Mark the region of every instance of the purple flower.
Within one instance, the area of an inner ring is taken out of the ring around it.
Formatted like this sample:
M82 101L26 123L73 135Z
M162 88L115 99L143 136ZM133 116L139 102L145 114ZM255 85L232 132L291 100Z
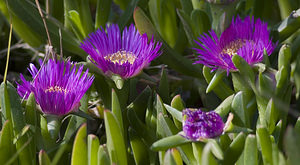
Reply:
M212 138L216 137L222 134L223 132L224 124L221 117L216 113L212 111L210 112L204 112L199 109L190 109L188 108L183 110L183 131L185 135L184 136L188 139L194 140L195 141L203 139Z
M233 18L231 25L222 33L219 39L216 34L213 30L209 32L209 35L205 34L199 37L199 41L194 41L202 48L194 48L197 52L199 54L198 59L195 63L199 63L215 69L220 68L228 71L232 70L236 70L236 68L231 60L232 56L236 54L244 58L247 63L251 65L262 61L263 57L264 49L266 49L267 54L270 55L273 51L277 44L273 44L269 36L269 32L267 28L267 24L258 19L256 21L248 16L243 21L238 17L234 20Z
M33 80L30 82L26 81L23 75L20 75L20 79L22 80L22 84L18 84L17 89L20 96L27 99L31 92L33 92L36 100L44 114L57 115L59 116L64 115L78 108L80 104L80 100L85 93L91 85L93 81L94 77L92 76L88 76L88 70L83 74L83 65L78 68L68 60L67 62L61 61L50 60L43 66L40 60L41 66L40 72L32 63L28 69L32 76Z
M143 68L148 66L152 60L153 60L161 54L159 50L162 44L158 42L156 44L152 37L149 43L146 34L140 35L136 29L134 25L132 25L128 28L126 27L121 34L120 30L118 25L113 24L106 27L107 34L103 28L99 29L95 32L90 34L81 44L80 47L90 55L90 60L107 75L110 76L116 74L125 79L135 76L140 73Z

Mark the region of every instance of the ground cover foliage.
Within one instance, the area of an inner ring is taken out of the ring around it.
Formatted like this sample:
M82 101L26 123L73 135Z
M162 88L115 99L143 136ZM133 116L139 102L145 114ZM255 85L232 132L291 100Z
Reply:
M299 164L300 156L300 34L300 0L109 0L0 0L0 108L1 112L0 133L0 164L118 164L203 164L245 165L264 164Z

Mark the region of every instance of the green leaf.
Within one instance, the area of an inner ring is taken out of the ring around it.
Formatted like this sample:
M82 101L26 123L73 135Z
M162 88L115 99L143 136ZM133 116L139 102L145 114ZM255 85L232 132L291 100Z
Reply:
M38 11L32 2L28 1L10 0L11 1L6 1L8 6L10 10L11 11L28 26L31 30L35 32L39 35L42 36L43 42L46 42L46 33L42 19ZM55 20L56 19L50 17L49 19L46 19L47 25L53 46L56 48L60 48L60 42L59 29L61 29L62 35L62 43L64 50L66 50L77 55L78 55L84 59L85 59L86 55L82 49L77 45L79 45L79 41L57 21L53 21L53 19Z
M193 142L192 145L194 156L197 161L197 162L201 162L202 160L201 161L204 145L206 144L198 142Z
M191 14L191 20L193 20L192 28L195 36L197 37L204 33L207 33L211 28L211 24L208 15L203 11L199 9L195 9L197 10L193 10Z
M11 20L13 27L14 32L27 43L31 46L34 47L39 47L42 43L43 40L40 35L35 32L25 23L24 23L22 19L18 18L15 14L11 13L7 7L6 2L5 0L0 0L0 9L1 13L5 16L7 20Z
M190 15L190 14L192 11L193 10L193 6L191 1L181 0L180 1L181 5L184 12L185 13L188 15Z
M76 35L77 38L81 40L83 40L87 35L84 30L83 25L81 21L79 13L75 10L70 10L68 13L69 18L70 22L71 25L73 30Z
M244 164L247 165L257 165L258 163L258 154L257 147L256 136L251 134L247 136L245 144L244 155Z
M234 115L234 117L233 122L240 126L247 127L249 127L250 126L249 117L247 113L246 103L244 97L242 90L235 95L233 100L232 103L232 111Z
M110 109L111 109L111 88L106 81L105 77L103 75L97 74L95 76L94 84L98 93L99 93L100 97L104 104L105 108Z
M151 150L156 151L160 151L167 150L167 149L176 147L184 144L189 143L192 141L188 140L181 135L180 134L176 134L176 135L169 136L159 140L152 144L151 149Z
M222 160L224 159L224 155L222 150L221 148L215 139L208 139L208 143L212 144L211 145L211 150L213 154L217 159Z
M237 69L238 69L241 75L252 88L254 91L254 93L256 89L255 88L255 83L254 85L255 80L255 76L253 70L249 65L242 57L238 55L234 55L232 58L232 61Z
M125 165L127 164L127 157L126 148L123 135L122 135L120 126L114 114L109 111L104 111L104 118L105 126L107 141L107 145L110 157L111 162L116 164Z
M112 0L97 0L96 16L95 21L95 29L97 29L101 27L105 28L105 25L108 19L110 12L111 8Z
M86 34L88 34L94 31L93 21L92 18L89 5L89 1L85 0L81 0L79 1L80 13L80 18L82 22L82 25Z
M47 154L44 150L41 150L39 153L39 164L42 165L50 165L51 163L51 162Z
M169 86L168 77L167 77L168 75L165 68L163 68L161 72L161 77L158 89L157 93L158 91L158 93L161 97L163 101L163 102L168 103L170 102L169 91Z
M114 0L114 3L118 5L119 5L122 10L125 10L126 7L130 1L128 0Z
M26 103L25 114L26 123L30 124L34 126L38 125L37 124L38 119L37 116L38 118L36 111L37 111L36 108L36 103L35 98L33 93L31 93L28 98Z
M124 129L122 115L122 111L120 106L118 97L115 91L113 89L112 92L112 112L116 118L119 126L120 126L121 131L124 136Z
M270 133L272 133L274 131L276 124L277 119L278 117L278 113L276 107L275 109L275 105L272 98L269 102L266 109L265 116L269 132Z
M15 145L14 147L13 143L12 126L10 121L8 119L4 124L1 131L0 142L0 153L1 155L0 160L0 164L5 164L12 156L15 152Z
M209 165L217 165L217 161L216 160L213 156L211 151L211 147L212 147L210 143L207 143L203 149L202 154L201 160L201 164L206 165L206 164Z
M149 97L151 97L152 92L150 87L148 85L137 98L127 107L128 109L132 108L136 113L141 121L144 121L145 117L146 110L148 103Z
M164 104L164 106L168 112L172 115L173 118L181 122L182 122L182 117L183 119L182 112L166 104Z
M208 93L212 91L215 87L219 85L220 81L222 81L222 79L223 79L225 75L225 71L220 69L218 70L217 71L209 83L207 89L206 88L206 93Z
M219 86L217 86L213 89L214 93L216 93L217 96L223 100L226 99L226 98L234 93L230 87L223 82L221 80L218 85ZM204 66L203 67L203 74L205 79L208 84L210 83L213 77L212 73L211 72L211 68Z
M261 127L257 129L257 134L260 146L261 146L261 150L264 164L272 164L272 144L270 136L266 128L262 127Z
M292 12L289 16L272 28L272 36L274 36L274 40L279 40L279 42L286 40L289 37L294 33L300 28L300 9L297 10Z
M110 161L109 156L107 152L107 149L104 145L100 145L98 151L98 163L96 164L101 165L110 165Z
M164 50L164 54L159 57L158 59L160 60L171 68L179 72L189 76L195 77L202 78L201 68L197 65L192 65L192 61L185 58L171 48L161 39L159 35L156 31L151 22L144 12L139 8L137 7L134 12L134 20L137 28L140 33L142 34L146 33L148 36L148 38L152 38L152 36L157 40L163 42L162 48L160 49Z
M295 165L299 164L300 148L300 143L299 138L300 140L300 134L294 131L292 127L288 127L286 133L285 137L284 138L284 146L286 153L288 157L288 164Z
M176 148L171 148L173 149L169 149L165 154L164 159L164 164L173 165L183 165L183 164L180 154Z
M87 152L88 156L88 165L96 165L98 161L98 150L100 142L99 141L98 137L92 134L88 135L87 141L88 145L87 147L88 153Z
M157 115L161 113L161 114L166 115L167 115L167 112L165 106L164 108L164 104L161 98L157 93L156 96L156 107Z
M87 125L85 124L83 124L79 129L77 133L74 141L72 154L71 159L71 165L78 165L87 164L88 162L88 158L87 141Z
M148 152L146 148L148 148L147 147L139 136L133 129L129 128L129 135L130 143L132 150L135 162L135 164L139 165L148 164L150 163L149 160Z
M232 142L227 150L225 151L224 156L223 164L226 165L230 165L235 163L239 158L242 153L242 152L244 148L244 146L246 135L242 132L238 134Z
M121 29L123 29L126 25L128 22L132 17L134 10L136 7L139 1L140 0L131 0L126 7L125 11L124 12L120 17L118 20L118 24ZM121 0L123 1L125 0Z
M278 67L279 69L283 66L287 68L291 67L290 66L290 62L292 54L291 51L291 46L287 44L283 44L285 45L282 45L279 52L278 61Z
M23 132L22 131L25 126L25 119L23 113L23 109L21 105L21 101L19 96L16 90L12 84L8 82L7 83L7 84L3 82L1 85L0 89L1 95L0 94L2 109L3 113L7 119L12 121L12 125L14 138L15 137ZM16 149L21 151L17 154L19 155L19 159L22 160L23 165L24 164L32 164L34 160L31 159L31 151L30 144L28 147L28 144L30 140L27 134L23 135L22 133L22 136L17 139L16 144Z
M174 109L173 110L177 109L175 110L177 110L181 112L184 109L183 100L182 100L180 95L176 95L176 97L175 95L171 102L171 107L176 108ZM177 128L181 130L182 129L182 125L181 120L176 119L179 118L179 114L180 115L177 111L173 111L176 113L177 117L176 118L174 113L173 115L168 109L166 104L164 104L166 109L167 109L168 112L172 115L174 123L175 124ZM181 118L182 120L182 117Z
M230 112L231 106L233 100L235 95L233 94L229 96L214 110L214 111L219 114L222 118L225 118L228 114Z
M194 41L196 38L195 34L193 32L191 20L187 14L182 10L177 9L177 14L179 17L181 21L181 22L183 25L184 30L190 45L194 47L195 45L196 47L196 43Z
M155 141L156 141L156 137L155 133L151 128L146 126L138 117L135 111L131 108L129 110L128 108L127 114L128 120L131 126L139 135L140 136L144 139L146 144L149 146Z

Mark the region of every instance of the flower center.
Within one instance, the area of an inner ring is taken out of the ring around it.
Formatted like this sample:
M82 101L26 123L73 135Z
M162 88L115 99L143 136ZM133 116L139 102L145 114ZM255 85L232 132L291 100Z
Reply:
M136 58L136 56L131 52L124 51L120 50L120 51L115 52L117 53L110 54L104 57L105 60L108 60L114 63L115 64L117 63L121 65L125 63L126 62L131 63L129 64L133 64L135 62Z
M49 87L45 90L46 94L48 92L57 92L66 93L64 94L68 93L68 90L63 88L64 87L57 86L53 86L55 87L52 86L50 87Z
M222 51L222 54L227 54L231 56L235 55L240 48L243 47L247 40L245 39L238 39L236 40L231 42L224 47Z

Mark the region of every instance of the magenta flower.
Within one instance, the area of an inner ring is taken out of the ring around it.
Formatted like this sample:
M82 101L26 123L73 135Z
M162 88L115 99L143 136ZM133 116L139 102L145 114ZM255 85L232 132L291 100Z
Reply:
M161 43L153 41L153 37L149 42L146 34L140 35L136 29L134 25L132 25L128 28L126 27L121 34L119 27L115 24L106 27L107 34L103 28L97 30L96 32L92 33L82 42L80 47L90 55L90 60L107 75L110 76L116 74L125 79L135 76L140 73L143 68L148 66L152 60L153 60L161 54L159 50L161 46Z
M216 113L212 111L210 112L204 112L199 109L190 109L188 108L183 110L183 128L184 136L188 139L195 141L197 141L203 139L213 138L219 136L223 133L224 124L221 117Z
M256 21L248 16L242 21L238 16L235 20L233 18L231 25L222 33L219 39L216 34L213 30L209 32L209 35L205 34L199 37L199 41L194 41L202 48L194 48L197 52L199 54L198 59L195 63L199 63L215 69L220 68L225 70L228 72L231 70L236 70L236 68L231 60L232 56L236 54L244 58L246 62L250 65L261 62L263 58L264 49L266 49L267 54L270 55L273 51L277 44L273 44L269 36L269 32L267 28L267 24L258 19Z
M28 69L32 76L33 80L30 82L27 81L21 73L20 78L22 80L22 84L18 84L17 88L19 95L23 98L27 99L30 93L33 92L36 100L44 114L57 115L59 116L67 114L73 110L76 110L80 104L80 100L85 93L91 85L93 81L94 77L92 76L88 76L88 70L83 74L83 65L78 68L68 60L67 62L61 61L50 60L43 66L42 66L41 66L40 73L38 70L32 63ZM42 61L40 61L41 65Z

